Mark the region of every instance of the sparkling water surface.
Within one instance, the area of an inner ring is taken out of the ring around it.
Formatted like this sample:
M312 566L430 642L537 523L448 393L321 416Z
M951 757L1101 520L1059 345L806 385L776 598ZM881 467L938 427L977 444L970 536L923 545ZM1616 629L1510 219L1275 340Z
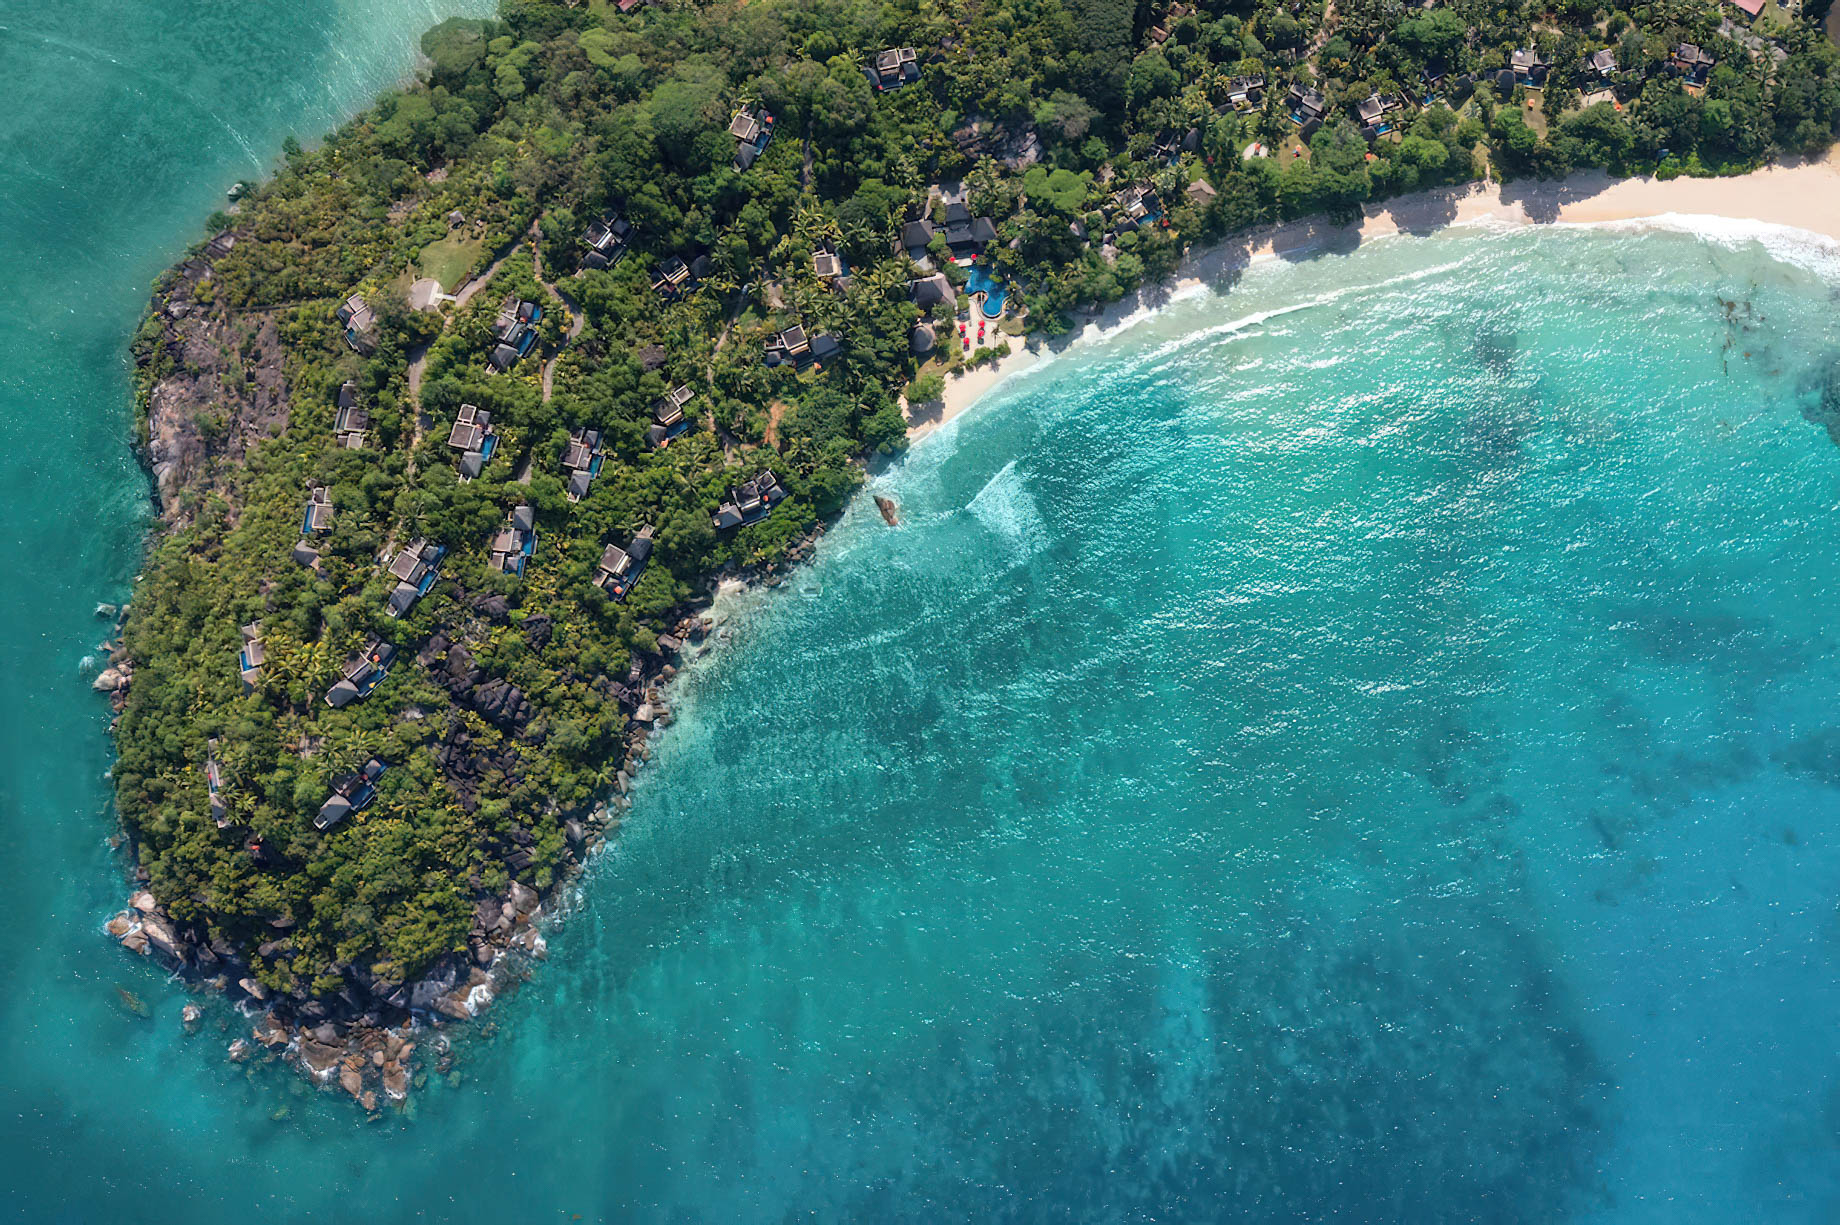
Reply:
M119 598L135 563L145 486L127 453L125 342L148 280L223 189L295 131L317 131L401 69L426 10L373 4L283 12L256 6L121 10L38 39L62 18L1 8L0 58L45 83L36 143L0 138L7 300L36 348L5 374L0 534L14 564L0 627L12 697L0 705L0 869L10 978L0 1001L0 1208L20 1220L1307 1221L1818 1222L1840 1213L1840 849L1840 664L1835 655L1839 275L1830 255L1788 241L1666 232L1464 229L1263 266L1017 378L874 478L906 520L890 531L865 498L784 587L725 601L719 645L691 666L622 836L597 860L536 974L463 1043L460 1084L433 1083L380 1124L287 1073L228 1065L222 1049L248 1025L216 1004L196 1038L181 1033L182 991L99 934L122 889L106 840L106 713L84 686L96 600Z

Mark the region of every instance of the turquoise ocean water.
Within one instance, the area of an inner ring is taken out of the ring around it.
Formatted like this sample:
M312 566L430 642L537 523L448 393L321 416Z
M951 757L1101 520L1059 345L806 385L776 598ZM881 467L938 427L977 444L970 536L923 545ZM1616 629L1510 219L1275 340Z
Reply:
M106 22L0 9L0 66L40 84L0 141L4 301L30 355L0 376L0 536L12 564L0 611L0 881L8 978L0 999L0 1212L23 1221L1152 1221L1827 1222L1840 1213L1840 716L1835 624L1840 455L1824 426L1840 413L1840 266L1789 239L1628 230L1452 231L1264 266L1020 376L874 479L904 510L898 531L858 504L789 584L725 602L720 645L692 667L621 839L594 864L543 965L463 1043L460 1084L430 1083L407 1116L369 1124L343 1098L221 1058L242 1023L217 1005L193 1039L177 1022L185 994L99 934L122 891L106 842L106 713L83 684L96 600L120 598L134 564L145 488L126 450L124 346L147 281L231 180L252 173L288 131L315 132L401 69L426 9L377 4L317 9L119 7Z

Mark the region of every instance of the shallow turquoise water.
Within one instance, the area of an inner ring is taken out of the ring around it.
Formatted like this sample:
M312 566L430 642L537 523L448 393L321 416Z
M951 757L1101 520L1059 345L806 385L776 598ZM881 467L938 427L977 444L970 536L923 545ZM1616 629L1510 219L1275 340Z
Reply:
M1840 1209L1840 953L1834 534L1840 455L1818 421L1840 408L1833 266L1793 247L1665 233L1456 231L1253 270L1222 296L1197 297L1017 380L876 479L907 517L898 532L858 505L788 586L729 604L723 645L693 668L623 836L590 873L545 965L464 1046L461 1085L429 1085L409 1118L375 1124L289 1075L225 1064L229 1014L181 1036L182 993L99 936L121 890L105 841L106 714L82 687L96 600L118 598L132 569L144 487L126 452L124 343L148 279L222 190L291 130L314 131L398 69L422 13L375 5L287 14L233 9L246 70L207 74L207 18L131 7L57 34L175 84L128 93L101 58L7 34L0 59L43 78L36 143L0 138L0 277L38 351L0 383L0 535L13 566L0 617L0 661L18 696L0 707L0 869L10 981L0 1004L0 1209L21 1220L1309 1220L1691 1222L1831 1220ZM120 1007L117 983L153 1007L146 1021ZM199 115L241 116L239 142Z

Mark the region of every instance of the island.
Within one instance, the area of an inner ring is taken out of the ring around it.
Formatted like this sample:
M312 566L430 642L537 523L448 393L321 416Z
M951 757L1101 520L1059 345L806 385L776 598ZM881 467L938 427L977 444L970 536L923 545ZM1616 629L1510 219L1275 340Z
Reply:
M707 633L706 605L721 580L778 581L952 377L1072 330L1085 312L1171 278L1190 250L1254 226L1310 216L1346 221L1371 200L1471 180L1561 176L1580 168L1664 176L1744 173L1777 156L1826 150L1840 118L1840 58L1809 7L1764 0L1656 6L1149 0L954 5L506 0L496 20L450 20L425 35L423 71L312 149L290 141L279 169L212 221L210 237L160 279L134 345L142 449L156 488L160 519L104 685L118 711L115 795L135 884L110 934L248 1005L259 1019L232 1056L286 1055L371 1108L405 1095L446 1044L439 1027L474 1015L521 964L546 952L538 918L619 821L651 735L670 721L668 679Z

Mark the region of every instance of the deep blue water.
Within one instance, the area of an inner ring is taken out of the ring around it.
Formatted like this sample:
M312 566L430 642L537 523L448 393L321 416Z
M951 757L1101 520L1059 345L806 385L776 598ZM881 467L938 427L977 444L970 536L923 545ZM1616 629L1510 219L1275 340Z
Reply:
M1823 425L1840 407L1836 261L1787 241L1628 231L1453 232L1265 266L1018 378L874 480L904 508L898 531L858 504L788 585L724 601L721 642L691 669L622 836L595 864L537 973L464 1042L457 1085L437 1080L380 1124L287 1073L228 1065L222 1051L247 1024L215 1005L200 1036L181 1033L182 992L99 934L122 890L106 841L106 713L83 685L96 600L120 598L134 565L146 488L127 452L125 343L148 280L232 179L253 173L288 131L316 132L401 69L424 10L373 4L298 10L119 7L98 20L0 9L0 69L36 74L31 107L0 135L0 281L28 353L0 382L0 538L12 564L0 614L0 880L9 980L0 1001L0 1211L22 1221L1205 1221L1824 1222L1840 1216L1840 893L1836 518L1840 456ZM121 1007L118 983L149 1003L149 1020Z

